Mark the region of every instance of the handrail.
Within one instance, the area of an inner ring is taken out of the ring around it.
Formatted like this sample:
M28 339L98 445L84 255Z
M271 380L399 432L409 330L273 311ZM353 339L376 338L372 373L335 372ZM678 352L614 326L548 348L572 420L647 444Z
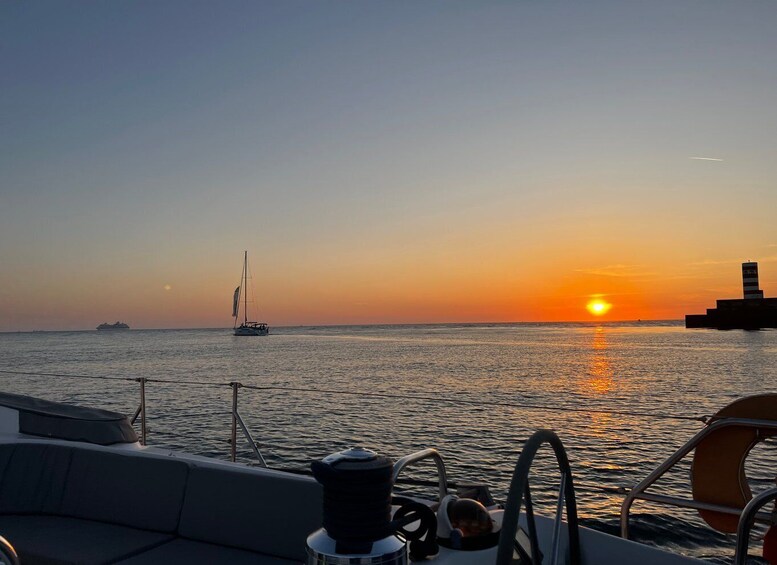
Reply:
M20 565L20 561L18 555L12 545L4 537L0 536L0 564L7 565Z
M136 380L140 383L140 404L141 426L141 441L142 445L146 445L147 437L146 412L146 405L145 390L146 378L140 378Z
M721 418L715 420L696 434L631 490L622 503L620 519L621 537L628 539L629 535L629 517L631 507L636 499L658 502L679 507L686 507L704 510L710 510L735 515L740 514L741 510L733 508L675 497L651 494L644 492L688 454L708 435L721 428L738 426L743 427L757 427L777 430L777 421L740 418Z
M394 464L392 476L392 481L396 482L398 477L404 468L413 463L429 458L433 459L437 469L438 479L438 492L440 502L448 494L447 485L447 476L444 462L441 456L437 450L433 448L427 448L408 455L401 458Z
M513 399L507 400L496 399L490 402L491 407L517 408L557 412L561 411L594 414L620 415L657 420L679 420L707 423L709 416L698 416L635 411L575 406L546 405L529 402L517 402ZM416 394L402 394L347 390L338 390L315 387L297 387L282 385L251 385L243 384L242 388L260 391L264 390L324 394L352 395L370 398L384 398L423 401L443 401L450 404L482 406L482 400L457 397L445 397ZM0 369L0 374L83 379L89 379L134 382L138 379L131 377L112 377L93 375L84 375L60 373L46 373ZM155 378L145 378L147 382L218 388L232 386L227 382L210 382L181 379ZM260 377L263 375L249 374L245 377Z
M777 488L772 488L761 493L750 500L741 513L737 529L736 548L734 560L734 565L744 565L747 558L750 534L751 529L761 508L770 501L777 500ZM777 514L770 514L770 522L773 524L777 523Z
M559 490L559 498L551 551L551 563L556 564L560 550L561 509L566 502L570 565L577 565L581 564L581 557L577 510L572 474L566 452L560 439L552 430L542 429L535 432L525 443L518 459L511 482L502 523L497 554L497 565L507 565L512 563L522 501L526 496L527 518L532 547L532 557L537 560L540 556L531 504L528 477L531 465L538 450L543 444L548 443L553 449L561 474L561 482Z
M265 459L259 449L257 444L241 416L238 410L238 389L245 387L242 383L234 381L228 384L233 389L232 407L231 411L232 419L230 442L230 460L235 463L237 452L237 427L239 426L245 438L251 447L261 467L267 468L268 466ZM130 420L130 424L134 425L140 415L141 421L141 430L140 443L145 446L147 442L146 407L145 385L150 379L142 377L140 378L132 379L140 384L140 403L134 413Z

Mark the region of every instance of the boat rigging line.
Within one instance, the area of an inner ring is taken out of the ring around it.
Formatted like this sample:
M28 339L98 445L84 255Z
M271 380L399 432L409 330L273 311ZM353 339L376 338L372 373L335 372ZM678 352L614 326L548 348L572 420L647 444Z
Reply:
M435 402L447 402L455 404L483 406L483 401L465 399L423 395L407 394L397 394L361 391L341 391L330 389L294 387L273 385L240 385L244 388L252 390L276 390L283 391L350 395L354 396L397 399L402 400L415 400ZM695 421L706 423L708 416L694 416L672 415L615 410L553 406L531 403L524 403L501 401L488 401L488 407L521 408L538 410L609 414L638 417L642 417L650 419L665 419Z
M406 401L411 400L436 403L443 402L460 405L483 406L483 402L462 398L443 398L427 395L348 391L318 388L309 389L282 385L249 385L234 381L228 382L209 382L163 378L131 377L24 371L7 369L0 369L0 375L65 378L133 383L141 383L141 401L130 422L133 426L139 417L141 421L140 443L145 446L148 429L146 421L145 384L156 383L226 389L232 389L233 403L231 412L216 411L197 414L158 414L150 418L151 422L169 419L199 417L211 417L217 415L232 415L233 420L231 437L229 441L231 452L230 461L236 461L237 428L238 424L262 467L267 467L267 463L259 451L259 444L254 440L237 410L237 395L240 388L257 391L298 392L355 396ZM535 410L558 411L585 413L614 414L651 419L696 421L705 423L712 417L708 416L687 416L616 410L551 406L534 403L526 403L502 401L491 401L489 405L513 409L520 408ZM578 485L586 489L626 495L630 489L622 486L614 487L578 481ZM403 477L402 483L417 486L435 486L436 482L407 477ZM155 429L153 434L171 437L181 436L181 430L174 433ZM304 469L283 468L284 470L300 474L310 474L310 470ZM280 449L284 447L266 442L262 442L262 446L272 449ZM457 484L448 480L448 487L457 488ZM260 377L260 375L247 375L251 377Z
M296 387L283 385L252 385L235 382L207 382L192 380L136 377L115 377L95 375L85 375L62 373L45 373L0 369L0 374L41 377L48 377L103 380L130 382L160 383L217 388L227 388L235 386L249 390L264 391L295 392L356 396L372 398L393 399L405 401L410 400L473 406L483 406L483 401L463 398L455 398L415 394L397 394L391 393ZM700 416L667 414L622 410L611 410L586 407L582 408L556 405L552 406L529 402L503 401L489 401L488 405L494 407L582 413L605 414L634 417L657 420L681 420L705 423L711 418L707 415ZM261 375L247 375L255 378Z

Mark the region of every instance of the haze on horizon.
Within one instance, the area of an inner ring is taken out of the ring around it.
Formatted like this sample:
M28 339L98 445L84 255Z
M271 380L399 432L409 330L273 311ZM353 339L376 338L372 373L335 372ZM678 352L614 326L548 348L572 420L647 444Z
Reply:
M97 2L12 1L0 3L0 331L92 328L104 321L126 320L133 328L231 326L231 295L239 279L243 250L248 249L262 318L272 325L588 320L587 303L596 296L613 305L603 319L672 319L713 306L716 298L741 296L740 262L758 260L765 295L777 297L777 33L777 3L718 1L421 3L359 2L169 2Z

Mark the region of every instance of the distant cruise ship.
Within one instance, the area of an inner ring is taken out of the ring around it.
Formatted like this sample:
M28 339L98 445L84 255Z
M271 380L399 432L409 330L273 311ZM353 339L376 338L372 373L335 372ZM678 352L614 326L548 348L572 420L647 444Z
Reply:
M122 330L129 329L129 327L126 323L118 322L113 324L103 323L96 327L97 330Z

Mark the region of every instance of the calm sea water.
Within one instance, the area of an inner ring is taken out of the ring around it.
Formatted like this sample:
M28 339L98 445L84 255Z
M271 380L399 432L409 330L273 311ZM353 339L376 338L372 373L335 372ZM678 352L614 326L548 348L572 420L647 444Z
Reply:
M231 389L220 385L233 381L276 389L239 391L239 409L271 467L305 469L312 460L358 443L395 458L431 445L443 453L451 480L487 482L496 498L503 500L522 444L535 428L556 429L569 453L577 486L579 512L588 526L616 533L623 488L634 485L703 426L700 422L666 419L658 416L711 414L740 396L777 391L777 332L686 330L677 323L634 324L525 324L274 328L267 338L235 338L229 330L132 330L128 332L60 332L0 334L0 370L76 375L174 380L179 383L148 382L149 444L227 459L229 455ZM733 552L732 538L709 531L694 512L637 502L633 508L633 538L712 561L724 562ZM133 413L139 401L139 384L132 382L0 374L2 390ZM772 486L777 465L777 444L757 446L747 468L756 490ZM557 478L549 451L540 457L532 480L540 507L553 511ZM687 463L661 482L661 492L686 496L689 490ZM252 454L248 445L240 441L239 460L251 464ZM433 478L431 464L408 473L418 478ZM343 393L389 394L385 397Z

